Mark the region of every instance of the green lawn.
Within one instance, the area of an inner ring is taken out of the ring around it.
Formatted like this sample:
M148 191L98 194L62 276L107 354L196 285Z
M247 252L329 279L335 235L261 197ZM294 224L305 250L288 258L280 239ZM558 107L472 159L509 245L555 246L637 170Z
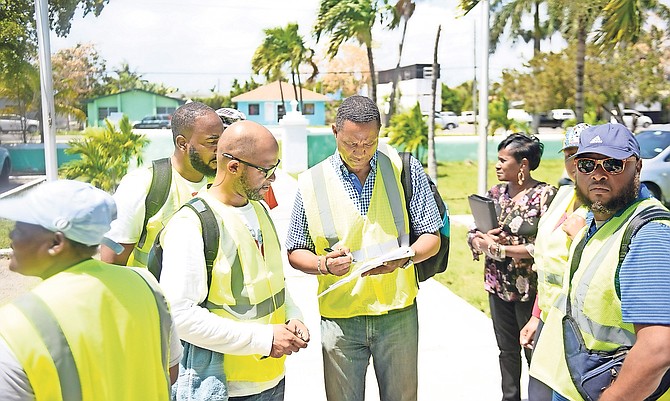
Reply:
M452 223L450 257L447 272L436 276L437 280L447 286L455 293L477 308L489 314L487 295L483 288L483 260L478 262L473 261L466 240L467 227ZM477 167L475 163L463 162L440 163L438 167L438 185L441 194L448 204L451 215L471 214L466 199L469 194L475 193L477 189ZM562 173L563 164L562 160L544 160L537 171L532 174L534 178L555 184ZM9 248L8 234L14 223L4 220L0 220L0 249ZM489 187L497 183L494 166L490 163L488 182Z
M467 227L452 223L451 230L450 255L447 271L434 277L440 282L448 287L456 294L478 309L490 316L487 294L483 288L483 259L474 262L466 241ZM477 165L473 163L461 162L451 162L438 165L438 187L449 208L450 215L470 214L467 196L477 191ZM562 174L563 160L544 160L532 175L536 179L555 184ZM490 163L488 174L488 188L497 183L494 165Z

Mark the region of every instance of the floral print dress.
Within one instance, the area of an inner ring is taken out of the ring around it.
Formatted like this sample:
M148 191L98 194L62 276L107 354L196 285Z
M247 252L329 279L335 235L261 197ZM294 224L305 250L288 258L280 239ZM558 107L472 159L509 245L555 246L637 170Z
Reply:
M505 235L501 236L500 245L516 245L534 243L539 219L547 209L556 192L556 188L544 182L540 182L528 189L516 202L507 193L507 184L499 184L493 187L487 192L487 196L493 200L499 213L499 222ZM537 275L533 268L533 259L515 259L508 257L500 262L486 256L485 261L485 291L498 295L503 301L531 301L535 298L537 286ZM479 260L478 254L472 247L471 241L474 236L474 228L468 236L468 242L471 248L475 260Z

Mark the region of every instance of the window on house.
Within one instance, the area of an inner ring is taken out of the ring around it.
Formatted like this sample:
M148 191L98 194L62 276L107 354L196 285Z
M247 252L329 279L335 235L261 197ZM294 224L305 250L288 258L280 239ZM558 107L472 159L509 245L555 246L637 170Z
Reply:
M174 107L157 107L156 110L156 114L173 114L176 110L176 108Z
M258 104L249 104L248 107L248 114L251 115L260 115L260 105Z
M315 104L313 103L303 103L303 109L302 114L305 115L314 115L315 113Z
M115 113L118 112L118 107L102 107L98 108L98 115L99 120L103 120L109 117L111 113Z

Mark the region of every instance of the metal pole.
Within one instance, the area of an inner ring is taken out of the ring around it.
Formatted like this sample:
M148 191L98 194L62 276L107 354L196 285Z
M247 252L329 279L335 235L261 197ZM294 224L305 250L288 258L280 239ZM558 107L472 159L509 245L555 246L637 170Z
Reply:
M482 6L481 23L481 37L480 41L481 47L481 66L480 70L481 76L479 83L480 87L479 98L480 120L478 127L479 135L478 162L478 193L484 195L488 189L487 180L487 149L488 105L489 57L488 44L489 46L489 0L479 1Z
M55 122L55 112L53 92L53 83L51 63L49 31L48 6L48 0L35 0L35 7L37 34L39 53L40 83L41 91L42 117L42 127L44 135L44 151L46 175L48 181L58 180L57 166L55 131L54 120Z

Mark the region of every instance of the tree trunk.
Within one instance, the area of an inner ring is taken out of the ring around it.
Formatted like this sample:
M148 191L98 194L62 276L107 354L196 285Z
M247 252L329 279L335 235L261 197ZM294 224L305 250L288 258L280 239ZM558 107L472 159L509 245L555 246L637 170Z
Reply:
M377 103L377 79L374 66L373 56L371 44L366 44L366 47L369 65L371 84L371 98L376 105Z
M427 162L429 175L435 184L437 185L437 165L435 149L435 142L434 135L435 131L434 112L431 112L429 120L428 141L428 153ZM438 48L441 30L441 25L438 25L438 28L435 41L433 66L432 64L433 71L431 81L431 98L432 104L431 109L434 109L436 99L436 95L438 68Z
M534 7L534 26L533 37L534 47L533 56L536 57L540 54L541 48L541 43L542 35L540 23L540 2L535 0ZM540 116L537 111L532 115L531 131L536 134L539 132L539 128ZM538 74L537 67L534 70L534 74L537 75Z
M577 36L576 61L575 63L576 69L575 112L577 123L584 121L584 85L586 45L587 34L586 29L586 21L583 16L579 21Z
M396 110L396 93L399 77L399 73L404 43L408 21L405 17L403 28L403 30L399 47L398 61L393 74L392 88L390 97L389 102L389 112L386 118L385 123L386 128L389 126L391 117L395 114Z
M282 87L282 83L281 79L278 81L279 85L280 93L282 108L284 112L284 115L286 112L285 101ZM278 115L277 120L279 121L283 116Z
M301 105L300 105L298 93L295 76L296 74L294 70L291 70L292 86L293 84L294 95L296 102L296 107L300 110L291 110L294 111L302 111Z
M297 75L299 91L299 106L301 113L304 111L303 106L304 106L303 101L303 89L299 72L298 71Z

